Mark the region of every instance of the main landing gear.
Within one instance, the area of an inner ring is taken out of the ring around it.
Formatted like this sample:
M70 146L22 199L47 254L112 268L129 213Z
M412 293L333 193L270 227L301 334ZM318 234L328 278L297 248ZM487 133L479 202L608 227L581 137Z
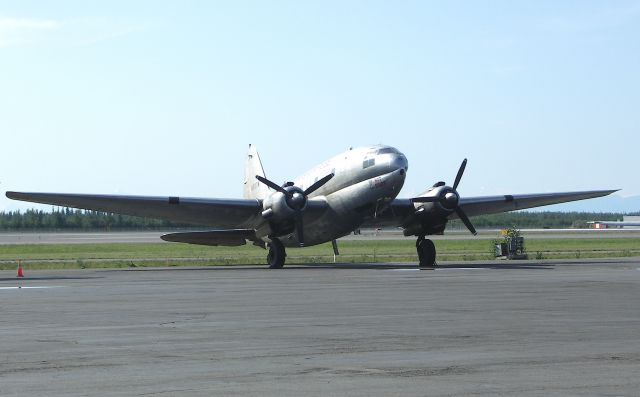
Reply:
M278 269L283 267L284 265L286 254L285 249L283 245L279 239L275 238L269 244L269 249L267 257L267 261L269 268L274 269Z
M431 268L435 266L436 252L435 246L433 242L423 236L419 236L416 242L416 247L419 260L419 267L424 268ZM286 255L285 248L279 239L273 238L268 245L267 263L271 269L278 269L284 266Z
M416 247L419 260L419 267L431 268L435 266L436 252L435 246L433 242L429 239L425 239L425 236L419 236L416 242Z

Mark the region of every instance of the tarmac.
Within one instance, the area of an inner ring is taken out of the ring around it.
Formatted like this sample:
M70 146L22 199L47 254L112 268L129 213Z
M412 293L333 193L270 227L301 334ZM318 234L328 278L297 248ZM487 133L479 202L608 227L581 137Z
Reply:
M153 243L168 244L159 237L164 234L176 232L176 230L168 230L164 231L121 231L89 232L85 231L75 232L0 232L0 245L27 244L87 244L110 243ZM640 238L640 228L628 228L612 229L525 229L521 231L523 236L527 239L597 238L601 239L618 238ZM413 239L404 236L399 229L363 229L361 234L345 236L340 240L402 240ZM479 230L477 236L473 235L466 230L447 230L446 234L442 235L429 236L430 239L437 240L485 239L490 240L502 237L499 230Z
M395 396L513 396L595 395L638 396L640 380L640 257L625 260L581 261L474 262L446 263L435 270L419 270L412 264L287 266L280 271L258 266L108 270L25 271L25 279L16 279L15 272L0 271L0 396L49 395L80 396L200 396L223 395L262 396Z

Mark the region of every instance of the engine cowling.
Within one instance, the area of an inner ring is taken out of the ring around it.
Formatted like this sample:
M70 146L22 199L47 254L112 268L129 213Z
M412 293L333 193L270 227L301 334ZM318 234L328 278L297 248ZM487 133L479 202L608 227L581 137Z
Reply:
M467 216L460 206L460 197L457 191L457 188L466 167L467 159L464 159L457 173L453 187L449 187L443 182L438 182L429 190L422 195L411 199L414 204L415 212L404 227L404 235L418 235L435 234L443 232L449 217L454 212L461 220L472 234L476 235L477 233Z
M447 216L454 212L459 202L459 195L452 187L436 184L436 186L413 200L416 211L422 209L437 213L443 216Z
M279 191L275 192L266 198L263 202L263 209L262 216L266 219L271 219L279 221L295 218L299 212L305 210L307 205L307 198L301 188L292 185L283 187L289 194L285 194Z
M406 236L415 235L423 235L442 234L448 221L448 216L454 211L458 201L458 197L456 192L451 187L445 186L443 182L438 182L434 187L422 194L417 198L413 202L415 210L414 214L404 226L403 232Z
M303 221L303 213L307 206L307 196L321 187L331 179L335 175L331 173L320 179L304 190L294 185L293 182L287 182L282 187L260 175L256 175L256 179L275 190L276 192L267 197L263 202L263 206L262 217L273 223L276 233L284 234L291 232L295 228L299 244L304 246Z

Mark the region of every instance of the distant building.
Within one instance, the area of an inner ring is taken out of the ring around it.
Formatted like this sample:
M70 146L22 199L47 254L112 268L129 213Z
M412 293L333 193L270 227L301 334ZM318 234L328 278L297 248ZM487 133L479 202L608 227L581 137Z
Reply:
M640 229L640 216L623 216L622 221L597 221L589 222L592 228L596 229L615 228Z
M633 229L640 229L640 216L624 216L622 221L628 225L622 225L626 228Z

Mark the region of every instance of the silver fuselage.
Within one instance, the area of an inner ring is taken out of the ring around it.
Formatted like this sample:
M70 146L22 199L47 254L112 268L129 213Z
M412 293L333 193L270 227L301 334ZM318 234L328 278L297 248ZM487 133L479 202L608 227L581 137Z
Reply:
M305 189L324 176L333 173L334 177L328 182L309 196L308 208L322 208L316 211L311 210L304 212L304 224L305 246L314 245L330 241L348 234L359 227L365 218L373 216L398 195L403 185L408 167L407 158L395 148L380 145L350 149L320 164L294 180L295 185ZM285 246L299 246L294 232L279 237ZM257 231L258 237L267 240L270 229L258 227ZM276 192L272 195L282 194Z

